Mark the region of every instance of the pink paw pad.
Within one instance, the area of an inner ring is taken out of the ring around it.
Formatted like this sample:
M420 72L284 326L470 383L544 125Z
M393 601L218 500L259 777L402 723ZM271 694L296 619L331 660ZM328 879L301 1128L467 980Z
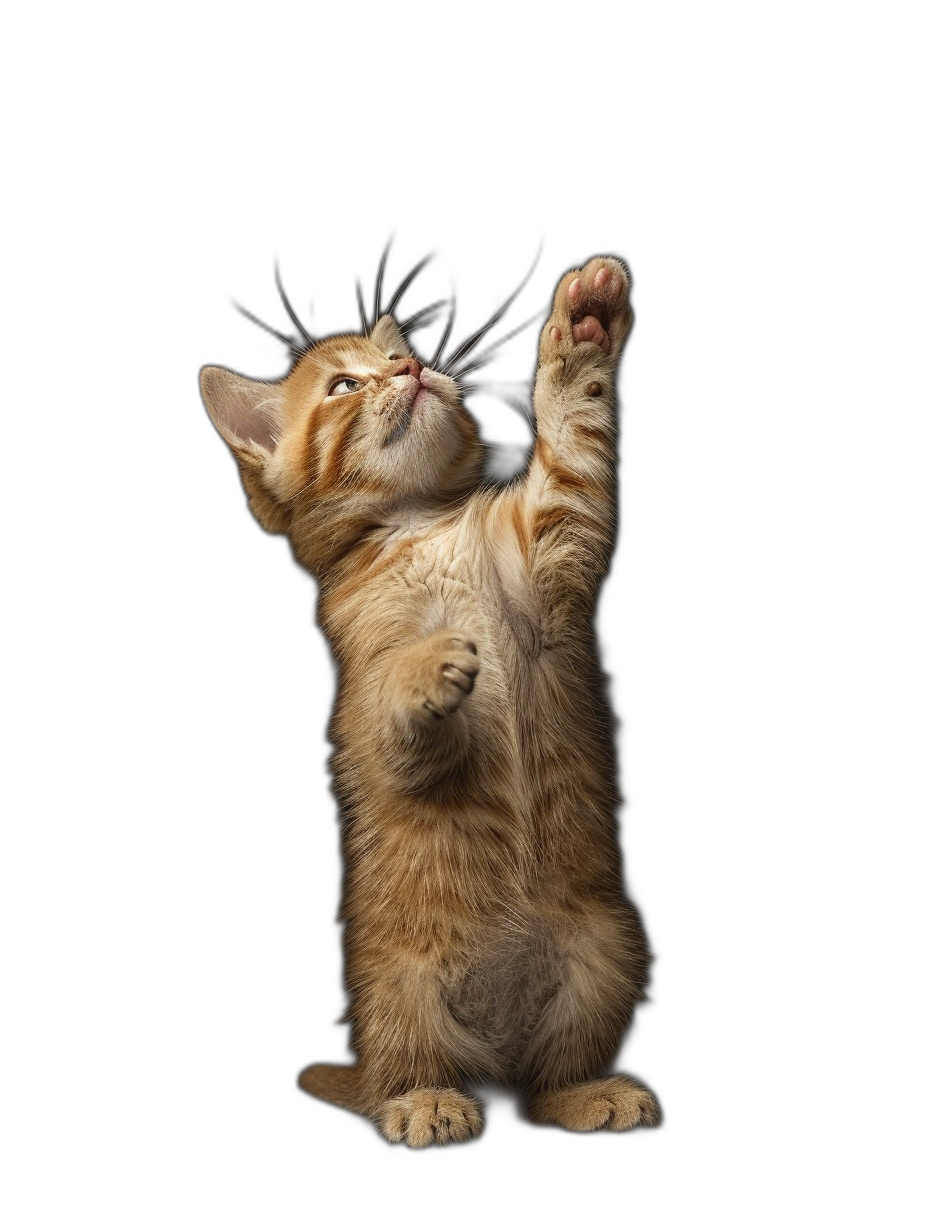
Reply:
M591 341L602 347L608 347L609 343L608 336L600 321L595 316L586 316L572 326L572 335L575 342Z

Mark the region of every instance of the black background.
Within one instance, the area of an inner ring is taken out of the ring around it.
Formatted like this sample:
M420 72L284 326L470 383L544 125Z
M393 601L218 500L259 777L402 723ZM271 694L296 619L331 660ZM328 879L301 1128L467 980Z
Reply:
M316 192L278 218L268 208L253 218L239 197L233 213L215 183L201 193L149 278L162 326L148 378L159 403L157 459L141 501L157 509L150 542L147 601L160 636L137 647L158 732L143 758L145 781L161 821L149 831L149 856L162 881L152 932L153 994L147 1009L178 1120L173 1165L218 1185L266 1186L270 1194L328 1184L328 1172L348 1160L381 1165L378 1178L483 1178L482 1167L517 1158L561 1187L569 1178L652 1185L669 1168L736 1148L728 1120L738 1094L726 1072L743 1039L736 989L744 974L744 938L730 927L742 874L733 833L733 718L729 709L740 610L731 578L741 552L725 514L729 482L719 454L725 434L726 379L709 345L705 263L668 205L574 200L508 208L492 191L441 205L405 184L403 222L358 222L350 198ZM314 621L314 585L293 563L285 541L266 535L249 513L234 463L201 403L197 373L212 364L272 382L291 367L293 340L358 328L396 298L399 321L425 316L409 340L429 360L449 327L448 353L487 327L474 350L482 389L469 398L501 475L517 470L531 439L526 420L539 331L559 277L596 255L620 256L630 270L635 321L620 367L620 536L600 607L600 635L620 723L621 835L630 890L644 917L654 953L652 990L626 1049L625 1066L656 1092L665 1116L658 1130L599 1136L533 1129L492 1108L482 1140L438 1152L388 1146L365 1121L299 1093L296 1077L310 1063L343 1058L338 930L338 824L328 790L325 731L333 691L327 653ZM658 1187L651 1195L655 1210L674 1195Z

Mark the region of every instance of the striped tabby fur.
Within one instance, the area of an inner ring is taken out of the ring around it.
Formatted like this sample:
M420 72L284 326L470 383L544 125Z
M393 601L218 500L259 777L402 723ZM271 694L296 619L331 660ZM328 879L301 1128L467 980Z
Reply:
M452 377L420 365L392 316L381 316L366 335L333 337L308 347L281 383L255 382L218 368L204 368L200 384L209 413L237 459L253 513L267 530L289 535L297 559L319 579L319 618L339 665L338 696L331 728L335 787L344 820L346 978L356 1066L313 1065L299 1077L305 1091L370 1116L388 1139L416 1146L469 1138L481 1129L481 1110L467 1089L488 1081L518 1088L530 1119L578 1130L656 1124L660 1115L655 1097L636 1081L607 1071L646 984L649 956L639 916L624 894L616 837L617 781L612 722L597 657L593 620L598 590L613 549L616 525L616 368L632 319L625 266L602 256L563 277L542 335L534 396L537 437L526 473L502 489L481 484L483 448Z

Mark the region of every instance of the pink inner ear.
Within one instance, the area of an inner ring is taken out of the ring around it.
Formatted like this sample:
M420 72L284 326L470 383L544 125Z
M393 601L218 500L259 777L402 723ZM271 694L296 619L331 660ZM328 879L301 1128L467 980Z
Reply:
M240 440L247 441L251 440L271 452L275 449L279 439L280 424L276 399L272 395L268 395L261 401L254 403L243 397L234 409L229 426L231 430Z
M386 353L395 351L404 356L412 353L406 339L391 316L385 315L378 320L371 331L370 340L374 345L379 347Z
M204 369L201 380L201 385L204 401L214 423L229 444L253 442L269 452L273 452L280 438L282 427L282 409L280 393L276 386L264 382L254 381L220 368Z

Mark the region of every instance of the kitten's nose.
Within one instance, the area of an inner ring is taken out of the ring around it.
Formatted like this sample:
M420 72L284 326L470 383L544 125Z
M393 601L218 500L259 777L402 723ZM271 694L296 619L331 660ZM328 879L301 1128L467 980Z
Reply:
M404 358L393 375L398 376L411 375L418 378L421 372L421 365L414 357L405 358Z

